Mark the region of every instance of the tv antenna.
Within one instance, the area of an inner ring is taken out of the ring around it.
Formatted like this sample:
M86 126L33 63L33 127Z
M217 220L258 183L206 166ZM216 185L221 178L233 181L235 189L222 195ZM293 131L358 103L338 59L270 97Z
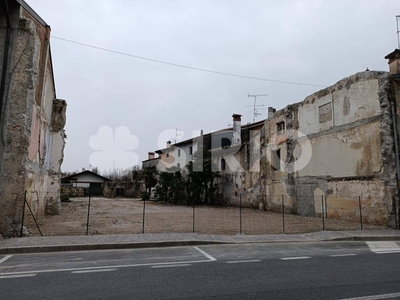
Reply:
M253 105L253 123L254 123L256 118L258 117L256 116L262 115L258 112L257 107L264 107L264 105L258 105L256 104L257 98L258 97L262 96L266 96L269 94L262 94L254 95L248 94L249 99L250 98L253 97L254 100Z
M178 139L181 140L182 131L181 131L177 128L176 127L175 134L175 141L174 143L176 144Z
M399 29L400 25L399 27L400 19L400 15L396 15L396 19L397 33L398 45L398 49L400 49L400 39L399 35L400 31Z

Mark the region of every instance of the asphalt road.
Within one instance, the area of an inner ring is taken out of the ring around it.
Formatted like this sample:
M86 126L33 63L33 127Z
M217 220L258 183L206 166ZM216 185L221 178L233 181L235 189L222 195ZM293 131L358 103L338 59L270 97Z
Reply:
M348 299L359 297L364 300L379 299L400 299L400 242L321 242L317 243L249 244L231 245L216 245L105 251L90 251L11 255L0 256L0 299L30 299L211 299Z

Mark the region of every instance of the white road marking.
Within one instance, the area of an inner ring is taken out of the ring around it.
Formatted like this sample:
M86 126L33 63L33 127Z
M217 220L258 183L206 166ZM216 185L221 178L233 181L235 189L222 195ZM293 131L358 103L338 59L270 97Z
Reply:
M40 270L26 271L14 272L4 273L0 273L0 276L27 274L36 273L43 273L66 272L70 272L84 270L106 269L115 268L119 268L140 267L153 266L166 265L181 264L185 264L202 263L211 262L211 260L199 260L195 261L190 261L174 262L152 263L135 264L121 265L102 266L98 267L90 267L76 268L58 269Z
M375 253L377 254L385 254L396 253L400 253L400 249L398 250L385 251L381 251Z
M356 256L356 254L336 254L334 255L330 255L330 257L345 257L352 256Z
M306 259L310 259L312 258L308 256L304 256L302 257L291 257L281 258L281 260L295 260Z
M229 264L244 263L248 263L259 262L262 260L240 260L236 261L228 261L225 263Z
M0 276L0 279L14 278L18 278L31 277L38 275L36 274L20 274L18 275L8 275Z
M193 266L190 264L180 264L178 265L167 265L153 266L150 268L167 268L178 267L182 267Z
M396 242L390 241L382 241L378 242L372 241L370 242L366 242L366 243L372 252L377 253L385 254L388 253L395 253L400 252L400 244L399 246Z
M87 270L73 271L70 273L75 274L89 273L100 272L106 272L115 271L118 269L113 268L111 269L105 269Z
M369 300L386 299L391 299L400 296L400 293L393 293L389 294L384 294L369 296L359 297L351 298L339 299L342 300Z
M5 258L0 259L0 264L4 262L10 258L12 257L12 255L8 255L4 257Z
M211 261L216 261L216 259L207 253L203 250L202 250L196 246L194 247L192 247L201 253L205 256Z

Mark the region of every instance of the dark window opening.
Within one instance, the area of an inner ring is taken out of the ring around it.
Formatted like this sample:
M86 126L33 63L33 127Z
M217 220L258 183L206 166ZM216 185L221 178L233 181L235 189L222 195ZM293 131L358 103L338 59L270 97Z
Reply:
M272 154L272 169L275 170L281 170L281 150L279 149L275 150L277 151L272 151L271 156Z
M192 155L193 153L193 148L191 145L189 148L189 154Z
M278 123L277 124L277 130L278 134L283 134L285 131L285 122L280 122Z
M226 168L226 162L224 158L222 158L221 161L221 170L225 170Z
M178 157L182 156L181 155L181 149L178 149Z
M224 148L229 148L231 145L231 140L227 138L221 138L221 147Z

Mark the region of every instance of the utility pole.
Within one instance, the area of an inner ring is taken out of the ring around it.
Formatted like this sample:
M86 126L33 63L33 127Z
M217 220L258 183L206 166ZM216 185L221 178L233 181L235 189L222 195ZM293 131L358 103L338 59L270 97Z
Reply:
M263 106L261 107L264 107L264 105L257 105L256 103L257 97L263 96L267 96L269 94L262 94L254 95L248 94L248 95L249 98L253 97L254 100L253 105L253 123L254 123L257 116L261 114L259 112L258 114L257 107Z

